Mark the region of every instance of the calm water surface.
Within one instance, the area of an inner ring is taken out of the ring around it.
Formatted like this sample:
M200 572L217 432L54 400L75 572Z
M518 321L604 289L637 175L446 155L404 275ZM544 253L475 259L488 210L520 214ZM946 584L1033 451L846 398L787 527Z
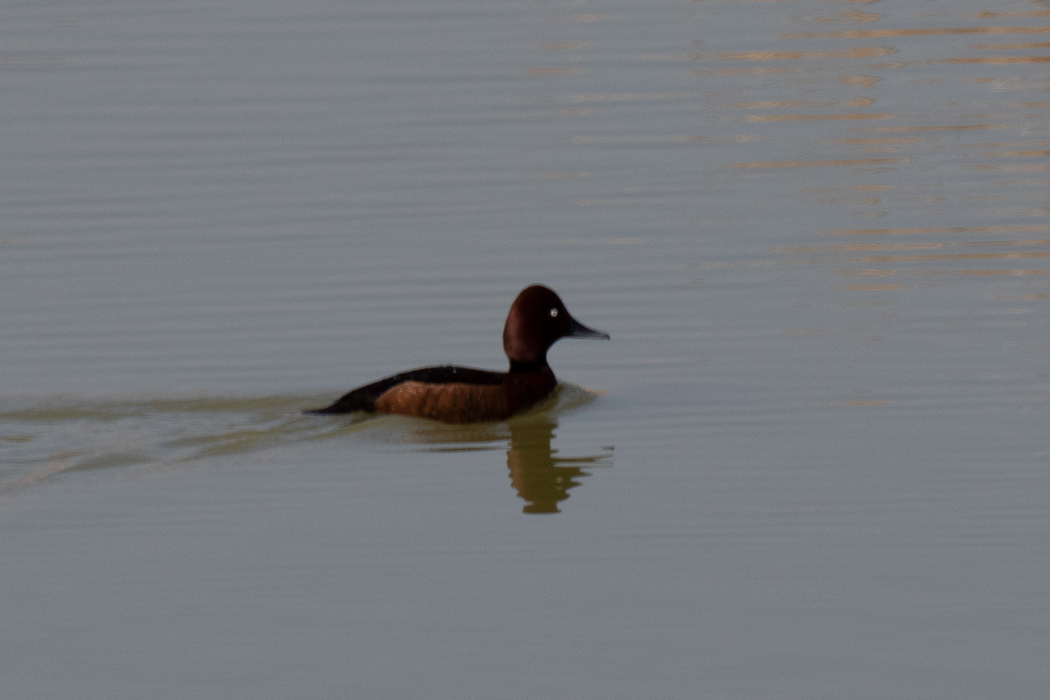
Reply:
M1044 0L584 2L246 2L242 0L106 3L91 1L0 5L0 369L0 665L5 698L160 698L1044 698L1050 679L1050 20ZM612 343L562 340L549 355L563 387L539 410L505 423L458 427L401 418L320 418L300 415L357 385L418 365L453 363L502 369L500 330L513 295L534 281L555 287L577 319L611 333Z

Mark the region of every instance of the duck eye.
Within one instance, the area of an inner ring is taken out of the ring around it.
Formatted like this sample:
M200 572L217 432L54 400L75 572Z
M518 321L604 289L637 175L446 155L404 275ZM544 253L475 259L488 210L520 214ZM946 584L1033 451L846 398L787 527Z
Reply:
M558 315L558 310L557 308L554 308L550 309L550 316L555 319Z

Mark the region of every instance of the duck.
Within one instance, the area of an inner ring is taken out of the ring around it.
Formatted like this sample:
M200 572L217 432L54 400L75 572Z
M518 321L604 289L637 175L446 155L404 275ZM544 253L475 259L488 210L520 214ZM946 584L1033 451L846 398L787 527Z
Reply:
M559 296L549 287L537 284L522 289L512 304L504 326L502 338L504 351L509 361L509 371L501 372L450 365L425 367L396 374L352 390L327 407L304 411L313 415L332 415L359 412L378 414L397 414L454 423L501 421L528 410L551 394L557 385L557 380L547 361L547 350L561 338L610 339L610 334L587 327L571 316Z

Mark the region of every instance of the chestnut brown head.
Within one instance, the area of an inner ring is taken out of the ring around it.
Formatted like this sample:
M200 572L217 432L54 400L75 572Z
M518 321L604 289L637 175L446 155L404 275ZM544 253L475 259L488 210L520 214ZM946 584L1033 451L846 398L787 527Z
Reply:
M540 285L534 285L526 288L519 294L513 303L507 318L503 333L504 350L512 366L546 366L546 351L560 338L573 337L609 339L609 334L586 327L571 316L556 293L547 287Z

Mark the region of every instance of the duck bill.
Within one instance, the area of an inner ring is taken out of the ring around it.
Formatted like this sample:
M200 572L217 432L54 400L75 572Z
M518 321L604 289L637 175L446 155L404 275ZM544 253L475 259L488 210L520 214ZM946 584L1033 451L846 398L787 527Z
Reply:
M570 317L570 330L566 337L610 339L609 334L604 332L592 329L582 324Z

